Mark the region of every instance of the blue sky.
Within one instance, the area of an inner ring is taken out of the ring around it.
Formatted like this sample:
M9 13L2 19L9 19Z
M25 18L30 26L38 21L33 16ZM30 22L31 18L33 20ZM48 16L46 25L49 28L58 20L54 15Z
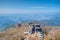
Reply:
M55 14L56 13L60 13L60 0L0 0L0 14L3 13L9 13L7 14L13 13L13 14L17 13L22 14L27 14L25 13L29 14L33 14L32 13L34 14L37 13L41 13L39 14L44 13L42 14L46 13L50 14L51 13Z

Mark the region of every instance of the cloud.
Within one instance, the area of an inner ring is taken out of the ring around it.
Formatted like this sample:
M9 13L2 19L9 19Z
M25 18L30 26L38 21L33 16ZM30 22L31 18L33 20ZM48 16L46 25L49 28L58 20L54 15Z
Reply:
M48 20L55 19L51 17L41 16L40 19L43 20Z
M45 7L31 7L34 8L47 8Z
M60 10L22 10L10 9L0 9L0 13L21 13L19 14L24 13L22 14L26 13L30 14L41 13L60 13Z

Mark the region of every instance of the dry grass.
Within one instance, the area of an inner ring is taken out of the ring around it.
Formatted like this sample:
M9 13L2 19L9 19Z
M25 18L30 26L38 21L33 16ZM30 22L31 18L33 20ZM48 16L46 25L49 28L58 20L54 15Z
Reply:
M4 39L5 40L21 40L19 39L24 38L24 33L26 30L27 32L29 28L27 27L30 25L26 24L22 24L22 26L20 27L16 26L16 27L8 30L4 32L0 33L0 39L3 38L2 40Z
M27 27L30 25L26 24L22 24L22 26L20 27L16 27L8 30L4 32L0 33L0 40L2 37L2 40L24 40L24 35L25 37L24 33L26 30L27 32L29 28ZM36 37L34 37L35 39L33 40L60 40L60 27L44 27L43 29L44 35L44 39L40 39ZM31 40L33 39L31 37L31 39ZM31 36L31 35L30 34L30 36ZM29 39L29 40L30 40L30 39Z
M60 27L49 27L45 29L47 29L47 33L49 33L43 37L45 37L44 40L60 40Z

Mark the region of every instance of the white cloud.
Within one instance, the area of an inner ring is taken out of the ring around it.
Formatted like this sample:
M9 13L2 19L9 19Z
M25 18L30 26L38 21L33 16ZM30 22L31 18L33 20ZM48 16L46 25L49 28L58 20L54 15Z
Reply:
M47 8L45 7L31 7L34 8Z
M32 14L37 13L60 13L60 10L22 10L10 9L0 9L0 13L29 13L27 14L31 13L29 14L34 13Z
M42 16L39 18L42 20L49 20L54 19L54 18Z

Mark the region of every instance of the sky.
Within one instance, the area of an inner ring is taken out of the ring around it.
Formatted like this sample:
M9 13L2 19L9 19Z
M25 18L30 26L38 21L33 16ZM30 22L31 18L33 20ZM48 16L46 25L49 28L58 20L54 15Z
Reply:
M0 14L6 13L4 14L8 13L6 14L38 14L36 13L41 14L54 14L59 13L60 15L60 0L0 0Z

